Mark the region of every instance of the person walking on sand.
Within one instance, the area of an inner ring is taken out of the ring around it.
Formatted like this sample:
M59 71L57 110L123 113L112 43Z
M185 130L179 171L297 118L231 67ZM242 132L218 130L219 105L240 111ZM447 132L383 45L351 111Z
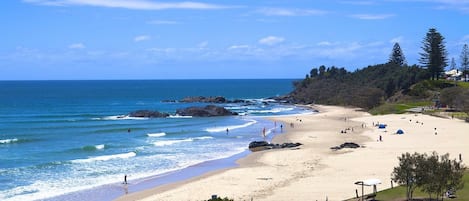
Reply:
M379 141L382 142L382 137L383 136L379 135Z
M263 135L265 141L266 133L266 128L264 126L262 133L263 131Z
M122 184L128 184L127 181L127 175L125 175L124 178L124 183Z

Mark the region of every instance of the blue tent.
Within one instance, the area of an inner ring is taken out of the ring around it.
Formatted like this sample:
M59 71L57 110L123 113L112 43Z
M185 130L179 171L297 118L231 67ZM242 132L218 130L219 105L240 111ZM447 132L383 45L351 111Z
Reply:
M400 129L398 129L396 133L399 134L404 134L404 131Z
M380 124L379 123L378 128L382 129L386 128L387 125L385 124Z

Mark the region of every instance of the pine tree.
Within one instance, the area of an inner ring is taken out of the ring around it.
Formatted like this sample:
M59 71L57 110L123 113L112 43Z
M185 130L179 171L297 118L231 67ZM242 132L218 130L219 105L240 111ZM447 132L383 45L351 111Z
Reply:
M467 44L466 43L463 47L460 57L461 63L461 70L463 74L463 77L466 78L466 75L469 74L469 49Z
M444 72L444 67L447 66L447 52L445 47L444 38L435 28L431 28L427 33L422 43L423 43L422 50L424 51L420 54L421 58L419 60L422 65L427 68L433 80L436 78L438 80L442 72Z
M399 43L396 42L393 47L393 48L392 52L390 56L389 63L393 63L398 65L401 66L405 65L406 64L406 60L402 50L399 44Z

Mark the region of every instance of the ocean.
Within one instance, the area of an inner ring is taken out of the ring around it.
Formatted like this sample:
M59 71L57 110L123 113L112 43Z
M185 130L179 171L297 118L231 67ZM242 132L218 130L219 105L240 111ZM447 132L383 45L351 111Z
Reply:
M310 112L303 108L271 102L268 98L286 94L293 90L292 79L264 79L262 80L136 80L114 81L0 81L0 184L0 200L12 201L21 200L81 200L67 194L83 191L91 191L107 186L121 186L125 175L130 183L139 183L148 178L187 168L200 163L221 159L245 152L250 141L263 139L262 131L265 127L269 138L275 133L280 133L276 123L268 121L265 116L296 114ZM239 99L250 100L253 104L237 103L218 104L243 115L224 117L182 117L173 115L168 118L134 118L126 116L130 112L143 109L154 110L174 114L177 109L192 106L202 106L208 103L185 103L166 101L167 100L179 100L191 96L223 96L230 100Z

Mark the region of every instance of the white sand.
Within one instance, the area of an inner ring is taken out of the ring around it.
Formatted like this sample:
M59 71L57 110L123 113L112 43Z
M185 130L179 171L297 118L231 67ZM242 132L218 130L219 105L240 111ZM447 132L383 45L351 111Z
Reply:
M299 149L287 149L256 152L238 161L239 167L213 172L189 180L123 196L117 200L178 200L207 200L214 194L236 200L317 200L342 200L355 197L355 189L361 189L354 182L367 179L376 178L381 180L382 184L378 185L378 190L390 187L391 172L398 163L397 157L406 152L429 152L436 151L440 154L449 153L451 158L457 158L460 153L469 160L469 146L465 145L469 142L469 124L459 120L445 119L424 115L416 115L412 114L372 116L364 112L359 112L354 109L331 106L314 106L322 113L310 115L281 117L271 118L275 121L284 122L284 130L286 134L278 135L273 141L278 143L289 142L299 142L305 144ZM330 147L339 145L345 142L355 142L366 147L362 148L332 151ZM372 126L373 121L387 124L386 132ZM394 134L398 128L404 130L405 134L401 135ZM345 135L339 133L346 128L353 128L353 132L349 129ZM373 189L367 186L364 193L370 193ZM377 141L380 134L383 139L382 143ZM288 126L292 122L296 125L293 129ZM367 128L362 128L362 124L366 124Z

